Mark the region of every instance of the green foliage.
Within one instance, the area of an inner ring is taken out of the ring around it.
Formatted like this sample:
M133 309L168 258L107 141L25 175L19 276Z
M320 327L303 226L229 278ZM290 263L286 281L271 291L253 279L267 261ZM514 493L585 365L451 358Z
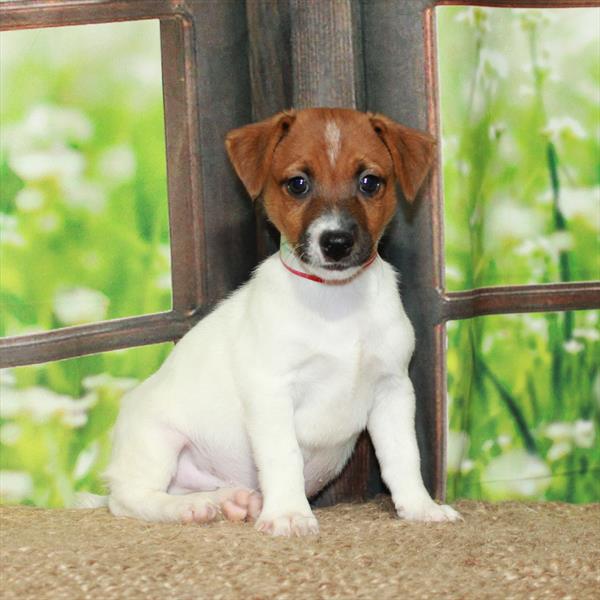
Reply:
M0 232L0 302L1 306L0 335L12 335L170 309L170 264L159 35L158 22L132 23L1 33ZM43 506L70 505L76 490L102 491L100 474L108 459L109 435L124 391L156 370L168 352L168 344L3 371L1 383L0 442L0 491L5 501L20 501Z
M600 225L600 143L596 134L599 114L600 52L596 26L598 10L541 11L471 8L438 8L442 129L444 144L444 187L446 211L447 287L452 290L498 285L600 279L598 232ZM600 448L596 433L600 424L600 396L598 312L484 317L448 325L449 451L449 498L541 498L583 502L600 500Z

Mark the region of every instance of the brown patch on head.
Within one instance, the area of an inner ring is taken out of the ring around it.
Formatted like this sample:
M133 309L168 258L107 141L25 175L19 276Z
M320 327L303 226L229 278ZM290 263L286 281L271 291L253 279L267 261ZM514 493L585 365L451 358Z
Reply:
M279 114L265 121L233 131L227 136L227 148L234 167L253 198L262 195L268 216L281 233L293 244L297 244L312 222L325 213L341 211L352 216L360 228L369 236L373 250L395 210L396 202L394 183L398 180L407 199L413 199L432 162L434 142L429 135L402 126L381 115L373 115L349 109L330 109L320 108ZM305 177L310 187L307 193L300 196L291 193L287 184L293 177ZM375 177L380 183L374 194L363 193L360 182L366 175Z

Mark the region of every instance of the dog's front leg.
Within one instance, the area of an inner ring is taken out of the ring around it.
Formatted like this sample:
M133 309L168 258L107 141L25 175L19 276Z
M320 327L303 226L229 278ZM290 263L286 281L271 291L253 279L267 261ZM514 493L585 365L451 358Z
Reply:
M246 402L246 419L263 498L263 508L256 525L257 529L277 536L316 534L319 530L317 521L312 512L305 493L303 457L296 436L292 401L284 391L279 394L271 390L262 394L254 393Z
M383 479L390 490L395 507L399 516L407 520L424 521L454 521L460 518L459 514L448 505L439 505L432 500L423 483L420 470L420 457L416 439L415 424L415 397L413 387L408 375L400 376L390 375L379 382L373 407L370 413L367 427L373 442L380 466Z

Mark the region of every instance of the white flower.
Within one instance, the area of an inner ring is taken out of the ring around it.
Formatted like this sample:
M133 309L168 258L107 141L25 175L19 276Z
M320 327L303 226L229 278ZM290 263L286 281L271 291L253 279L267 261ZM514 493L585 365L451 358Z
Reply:
M584 339L591 342L595 342L600 340L600 333L597 329L591 328L577 328L573 330L573 336Z
M69 180L80 176L85 166L85 160L81 152L60 145L44 150L37 150L10 155L9 166L20 178L26 181L35 181L52 177L61 180Z
M554 443L551 447L547 454L547 459L553 462L558 460L562 458L571 452L572 446L570 442L566 441L560 441Z
M80 453L77 459L73 472L74 480L79 480L87 475L96 461L99 455L99 444L95 442Z
M99 160L99 167L100 175L105 179L118 183L128 181L135 175L136 167L136 158L134 152L129 146L122 145L112 147L103 152Z
M494 440L488 439L489 440L485 440L482 445L482 449L484 452L488 452L493 448L494 444Z
M508 239L530 239L540 232L540 221L532 210L508 200L493 202L486 224L487 238L490 242L497 240Z
M25 245L25 240L18 230L18 221L15 216L3 213L0 213L0 243L9 246L21 247Z
M502 448L506 448L510 445L512 441L512 437L509 435L504 434L499 436L498 435L497 441L498 445Z
M447 445L447 468L449 472L454 472L458 471L467 451L469 443L469 439L467 433L450 430L448 432Z
M98 391L103 389L107 389L112 391L116 391L121 394L125 393L135 387L139 381L134 378L129 378L115 377L107 373L100 373L102 374L93 375L85 377L82 381L82 385L86 391Z
M522 322L525 327L532 333L544 340L548 340L548 323L546 319L542 317L538 316L534 316L529 314L523 314L522 317Z
M573 249L574 245L574 240L573 236L570 232L566 231L556 231L547 236L547 239L553 248L553 252L556 254Z
M579 188L565 187L561 189L561 193L559 197L559 207L564 216L568 219L579 218L583 219L595 230L600 230L600 184L593 187Z
M22 124L24 132L37 139L54 141L58 140L82 142L87 140L91 137L93 130L92 124L85 114L79 110L70 108L48 105L38 105L32 109Z
M157 289L163 291L170 291L172 287L172 278L170 273L165 273L157 277L156 277L154 282Z
M543 430L545 436L552 440L554 442L570 441L573 436L573 424L568 422L551 422Z
M28 473L20 471L2 470L0 473L0 497L3 501L14 502L19 502L31 497L33 490L33 482L31 477Z
M485 469L481 481L482 485L492 499L496 500L503 499L519 499L540 498L551 483L551 471L547 464L536 456L521 449L515 449L492 459Z
M105 319L109 303L109 299L99 291L88 288L80 287L60 290L55 294L53 306L54 312L60 322L66 325L76 325L93 322L101 321Z
M563 343L563 347L566 352L570 354L577 354L583 350L584 350L584 345L574 339L571 339Z
M13 417L19 414L28 414L35 423L44 423L57 415L65 425L76 427L83 425L87 420L87 411L97 402L96 394L89 394L83 398L77 400L69 396L58 394L46 388L34 386L23 389L3 388L0 400L0 415L5 418Z
M464 459L461 463L460 468L461 473L465 474L469 473L473 469L475 465L473 460L466 458L468 459Z
M16 383L16 379L13 370L9 368L2 368L0 371L0 385L12 386Z
M63 187L65 204L72 207L80 207L85 209L92 213L97 214L101 212L105 207L107 198L105 191L98 185L90 182L82 181L70 180L65 182Z
M38 210L43 206L45 198L43 192L36 188L27 187L20 190L15 197L15 203L18 209L23 212L32 212Z
M53 212L48 214L44 214L39 217L37 221L37 226L41 231L49 233L55 231L59 227L60 221L59 217Z
M506 78L509 69L506 57L501 53L497 51L491 50L488 48L482 48L480 55L480 59L482 74L484 76L491 77Z
M580 123L569 115L564 117L555 117L550 119L542 131L542 133L555 141L566 135L578 139L583 139L587 138L586 132Z
M455 21L464 23L475 28L480 32L486 32L490 31L489 14L489 9L478 7L468 7L456 14Z
M573 436L575 444L579 447L584 448L591 448L593 445L595 437L595 426L593 421L589 420L577 420L574 425Z
M506 130L506 124L499 122L490 125L488 132L488 136L491 141L498 140Z
M21 436L22 432L21 428L18 424L14 423L7 422L0 427L0 442L7 446L11 446L16 444L19 440Z

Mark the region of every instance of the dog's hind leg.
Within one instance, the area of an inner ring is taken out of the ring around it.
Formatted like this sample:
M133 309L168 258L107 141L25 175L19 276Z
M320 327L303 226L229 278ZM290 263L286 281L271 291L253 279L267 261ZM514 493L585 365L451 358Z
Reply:
M133 428L116 428L112 461L105 474L110 490L108 505L111 512L117 516L127 516L150 521L207 522L214 520L220 512L229 520L237 521L249 518L256 519L262 507L262 496L246 488L228 486L208 475L186 489L171 486L177 473L179 457L187 441L184 436L156 423L145 422Z

